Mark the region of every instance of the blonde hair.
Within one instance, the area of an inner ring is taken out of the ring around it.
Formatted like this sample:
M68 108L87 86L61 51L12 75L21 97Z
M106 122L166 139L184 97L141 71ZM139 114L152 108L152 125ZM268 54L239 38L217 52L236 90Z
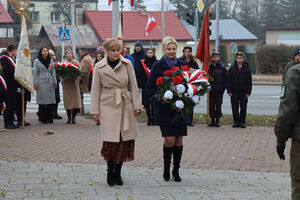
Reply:
M169 36L165 37L162 41L162 50L165 50L168 45L171 44L175 44L177 49L177 42L173 37Z
M113 50L111 49L117 48L119 50L121 49L121 45L120 45L119 41L113 38L109 38L105 40L102 46L103 46L104 50L107 52L109 50Z
M55 60L55 54L53 50L51 49L49 49L49 53L50 57L52 54L54 57Z
M69 49L66 49L64 54L64 58L66 58L67 51L68 53L70 51L72 54L74 59L74 54L72 50L73 49L67 48Z

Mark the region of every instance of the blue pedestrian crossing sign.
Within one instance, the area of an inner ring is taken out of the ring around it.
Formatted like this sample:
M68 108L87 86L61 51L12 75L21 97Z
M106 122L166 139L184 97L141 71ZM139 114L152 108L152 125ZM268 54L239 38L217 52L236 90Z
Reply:
M231 46L230 46L233 53L237 53L238 52L238 48L236 44L235 43L231 43Z
M59 29L59 41L69 41L70 39L70 29Z

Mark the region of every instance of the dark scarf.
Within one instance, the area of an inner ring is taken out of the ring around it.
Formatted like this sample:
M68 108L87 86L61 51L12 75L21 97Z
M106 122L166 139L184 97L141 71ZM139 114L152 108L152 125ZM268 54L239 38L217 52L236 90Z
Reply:
M48 55L46 59L45 60L41 54L39 54L38 58L41 63L48 69L49 66L51 62L51 58L49 54Z
M145 61L144 62L146 66L150 69L151 69L155 61L157 61L156 56L155 58L155 54L152 58L149 58L146 54Z
M169 67L171 68L177 65L177 58L176 57L172 60L168 59L165 55L164 58L164 59Z
M108 57L107 60L108 58L108 65L113 69L116 67L120 60L119 58L117 61L110 61Z

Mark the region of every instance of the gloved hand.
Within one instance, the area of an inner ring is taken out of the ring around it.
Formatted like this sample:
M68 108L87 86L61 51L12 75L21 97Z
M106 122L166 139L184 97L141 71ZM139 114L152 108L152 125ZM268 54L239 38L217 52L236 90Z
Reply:
M285 151L285 145L286 147L285 143L281 143L277 142L277 146L276 147L277 153L279 157L281 160L285 160L284 149Z

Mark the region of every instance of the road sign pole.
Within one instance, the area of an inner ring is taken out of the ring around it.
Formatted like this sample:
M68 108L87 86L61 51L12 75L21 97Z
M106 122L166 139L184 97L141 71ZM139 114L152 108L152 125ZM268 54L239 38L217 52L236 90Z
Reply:
M63 41L62 43L62 62L64 59L65 47L65 43Z
M216 0L216 32L215 39L216 37L215 43L215 47L216 51L220 52L219 51L219 8L220 10L219 3L220 5L219 0Z

